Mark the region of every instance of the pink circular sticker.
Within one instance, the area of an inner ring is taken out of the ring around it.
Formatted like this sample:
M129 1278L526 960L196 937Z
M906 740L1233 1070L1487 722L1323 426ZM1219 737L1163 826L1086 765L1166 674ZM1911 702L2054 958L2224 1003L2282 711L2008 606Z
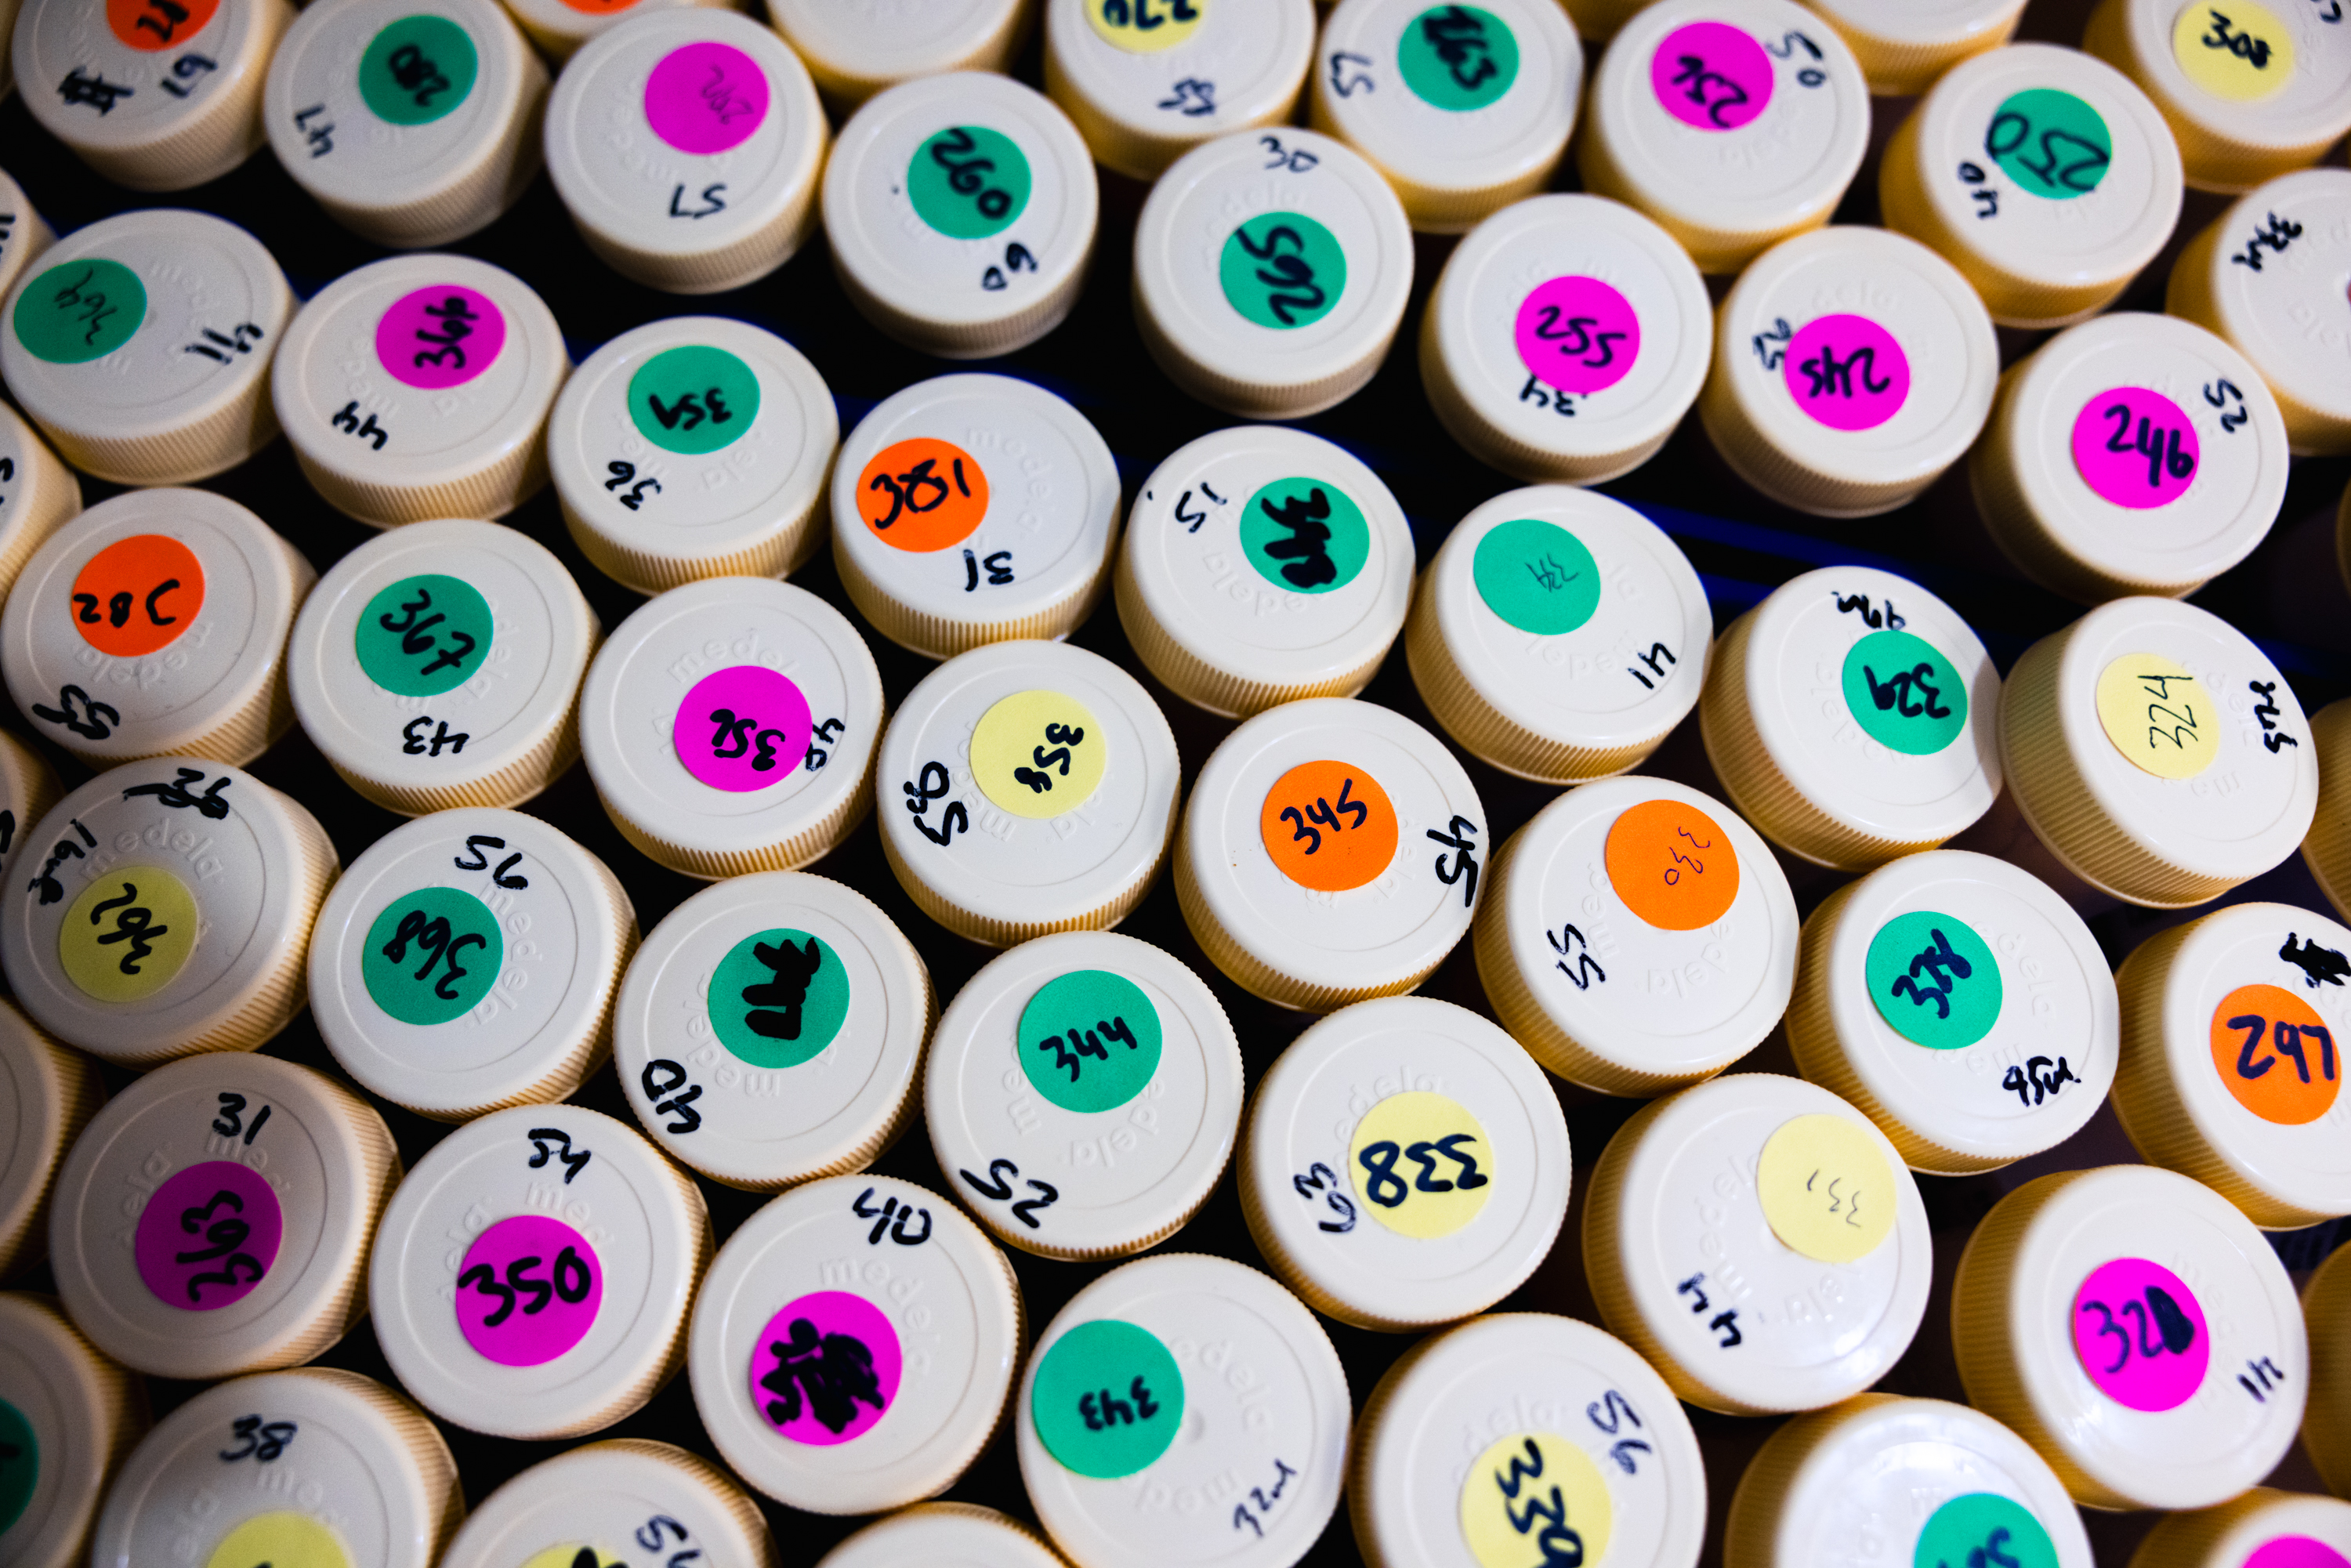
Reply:
M765 120L770 103L770 86L758 63L744 51L725 44L706 40L686 44L667 53L654 67L645 87L644 108L648 122L662 140L681 152L705 156L732 150L751 137Z
M283 1239L283 1216L277 1194L258 1173L235 1161L216 1160L193 1165L169 1176L146 1202L134 1235L134 1263L142 1281L159 1300L186 1311L213 1311L230 1306L252 1294L274 1265Z
M896 1334L887 1318L864 1298L851 1292L827 1291L804 1295L789 1303L769 1321L750 1360L749 1381L752 1400L773 1428L790 1439L813 1446L831 1446L854 1439L880 1421L899 1389L904 1363Z
M2147 1412L2169 1411L2189 1400L2201 1385L2210 1362L2210 1337L2205 1317L2192 1291L2170 1270L2144 1259L2124 1258L2103 1264L2086 1279L2074 1299L2073 1320L2074 1343L2081 1364L2102 1393L2132 1409Z
M570 1226L544 1216L524 1215L497 1221L480 1235L465 1253L457 1280L455 1313L466 1343L488 1360L506 1366L533 1366L550 1362L573 1348L593 1326L601 1303L602 1285L600 1261L592 1246Z
M1651 61L1652 88L1661 104L1681 122L1708 131L1736 131L1761 116L1771 99L1774 79L1770 58L1756 39L1733 26L1705 20L1677 28L1660 42Z
M1894 336L1872 318L1840 314L1818 318L1797 331L1785 352L1782 371L1789 391L1800 408L1816 421L1834 429L1849 432L1873 429L1894 417L1906 402L1912 380L1906 354Z
M2168 506L2191 487L2200 457L2200 446L2192 423L2171 399L2150 390L2123 386L2090 398L2077 415L2072 433L2072 453L2078 471L2095 494L2110 503L2135 510Z
M1551 279L1534 289L1523 299L1515 322L1515 342L1523 364L1538 379L1569 394L1589 394L1614 385L1630 372L1640 350L1638 316L1628 300L1611 285L1590 277L1568 276Z
M2351 1560L2322 1542L2306 1536L2276 1537L2258 1547L2244 1559L2243 1568L2351 1568Z
M459 285L446 284L414 290L396 301L379 320L375 340L378 357L387 372L403 384L430 392L465 384L486 371L496 361L507 337L503 313L486 295Z
M678 708L673 728L673 743L679 759L696 779L713 788L733 793L761 789L786 779L804 763L813 734L812 716L806 697L792 680L763 666L737 665L714 673L695 685Z

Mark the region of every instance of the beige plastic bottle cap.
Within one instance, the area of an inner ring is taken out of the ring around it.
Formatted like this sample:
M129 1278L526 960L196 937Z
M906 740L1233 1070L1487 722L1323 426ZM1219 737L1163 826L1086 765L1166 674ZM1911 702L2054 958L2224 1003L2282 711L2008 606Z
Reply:
M1115 933L1073 931L1036 938L996 958L966 983L942 1019L929 1051L924 1088L925 1125L940 1168L961 1200L998 1241L1044 1257L1079 1260L1130 1255L1162 1242L1189 1221L1209 1197L1235 1150L1245 1086L1237 1035L1216 995L1186 965L1159 947Z
M2351 339L2351 305L2339 280L2351 263L2351 170L2318 169L2283 176L2256 189L2231 206L2185 248L2170 271L2165 309L2219 333L2252 362L2276 399L2296 455L2337 455L2351 452L2351 391L2340 372L2343 344ZM2351 32L2342 41L2351 59ZM2338 95L2351 105L2351 89Z
M516 0L507 9L535 47L561 68L583 46L622 23L652 12L684 5L721 5L724 0Z
M7 295L25 267L57 242L57 235L49 224L43 219L19 184L0 168L0 298ZM7 79L7 45L13 11L0 12L0 80Z
M270 253L245 229L203 213L141 209L101 220L68 235L21 273L6 302L7 328L0 336L0 373L26 412L72 464L89 473L126 485L178 485L218 474L249 458L277 434L266 399L271 365L296 305L290 288Z
M1220 1561L1236 1568L1277 1568L1295 1563L1323 1535L1345 1479L1350 1414L1345 1373L1324 1331L1295 1298L1259 1270L1217 1256L1174 1253L1133 1261L1099 1277L1071 1299L1040 1337L1016 1395L1017 1447L1022 1479L1038 1517L1060 1551L1080 1568Z
M1145 0L1140 5L1103 0L1044 0L1045 88L1074 120L1097 162L1114 172L1143 182L1153 182L1186 152L1218 136L1256 127L1278 127L1289 119L1313 63L1318 22L1313 0Z
M335 0L303 9L271 59L264 98L265 122L273 150L287 172L330 216L365 239L397 249L445 246L485 228L512 206L542 166L541 120L549 86L547 72L507 12L493 0Z
M2290 684L2251 638L2210 612L2166 599L2131 598L2109 602L2029 648L2014 664L2002 695L1999 737L2002 768L2022 814L2046 846L2075 874L2116 896L2150 907L2180 908L2206 902L2286 860L2312 826L2318 795L2319 748Z
M1384 362L1409 300L1415 260L1414 240L1403 207L1379 171L1343 143L1312 131L1238 131L1193 150L1155 183L1140 216L1134 241L1134 305L1137 326L1155 361L1184 392L1220 410L1245 418L1294 419L1333 407L1360 391Z
M80 513L82 501L78 478L55 454L37 430L12 408L0 403L0 597L8 593L27 559L58 528Z
M1983 305L1962 274L1926 246L1886 230L1841 225L1786 241L1748 267L1719 310L1715 355L1698 411L1719 453L1736 473L1775 501L1821 517L1853 517L1883 514L1917 497L1972 446L1991 411L2000 369L1998 340Z
M2132 1558L2130 1568L2290 1568L2302 1563L2313 1568L2332 1568L2335 1563L2351 1560L2351 1504L2335 1498L2292 1493L2258 1486L2233 1501L2208 1510L2169 1515L2159 1521Z
M64 1157L106 1096L100 1075L88 1058L51 1039L11 1006L0 1002L0 1125L7 1138L0 1147L0 1278L11 1277L38 1261L47 1253L50 1197ZM5 1541L6 1526L0 1526L0 1541Z
M1792 894L1776 858L1747 822L1719 801L1685 786L1660 779L1628 777L1600 781L1558 797L1499 848L1474 932L1480 980L1499 1020L1540 1063L1567 1080L1604 1093L1655 1096L1710 1077L1759 1045L1785 1012L1795 974L1799 925Z
M8 1500L0 1505L0 1551L21 1568L74 1568L86 1563L89 1535L118 1458L146 1424L144 1390L133 1377L90 1345L48 1296L13 1292L0 1296L0 1421L11 1448Z
M13 735L0 733L0 888L14 887L17 862L37 825L63 795L62 786L44 756Z
M1151 474L1133 508L1114 580L1119 619L1139 659L1174 694L1220 716L1245 717L1302 697L1351 696L1370 681L1405 625L1411 601L1415 541L1400 504L1374 471L1339 445L1301 430L1251 425L1215 432L1177 449Z
M637 920L626 892L602 862L554 827L517 811L476 809L444 811L406 824L374 842L340 878L314 929L308 955L309 999L319 1031L345 1071L367 1091L424 1115L453 1123L513 1103L550 1103L568 1097L610 1046L611 1009L622 969L637 944Z
M2311 1278L2302 1296L2311 1363L2306 1412L2301 1436L2304 1448L2329 1490L2340 1492L2351 1479L2351 1252L2338 1248Z
M14 894L0 914L0 958L17 1003L49 1034L118 1064L140 1069L187 1054L253 1051L276 1036L305 1004L303 956L318 910L339 869L334 847L317 820L298 801L238 769L206 760L165 757L125 764L80 785L38 821L16 860Z
M695 1305L689 1368L696 1411L721 1457L754 1488L794 1509L829 1515L872 1513L935 1495L955 1483L1000 1428L1026 1333L1025 1312L1018 1281L1004 1254L946 1197L910 1183L884 1176L841 1176L798 1187L767 1204L736 1230L717 1258Z
M517 1106L470 1121L437 1143L399 1187L379 1229L368 1269L368 1304L386 1361L404 1388L443 1421L501 1438L546 1439L591 1434L636 1412L684 1362L687 1310L710 1252L710 1228L700 1189L632 1127L594 1111L566 1104Z
M1109 576L1122 486L1109 446L1091 422L1067 401L1031 383L999 375L958 374L916 382L887 399L861 420L843 444L831 479L833 559L852 603L881 634L927 657L943 660L997 641L1066 637L1092 612Z
M618 1564L638 1560L743 1564L747 1568L773 1568L779 1559L760 1508L728 1475L708 1461L671 1444L623 1438L583 1445L526 1469L504 1484L470 1514L439 1562L441 1568L569 1568L578 1563Z
M1584 1265L1604 1324L1643 1354L1683 1400L1712 1411L1748 1416L1823 1408L1869 1388L1904 1355L1924 1314L1933 1268L1925 1206L1896 1149L1859 1112L1826 1090L1797 1079L1748 1072L1714 1079L1650 1104L1614 1134L1591 1179L1582 1238Z
M2009 42L2021 18L2025 0L1908 0L1891 5L1880 0L1808 0L1811 7L1823 16L1854 52L1875 95L1897 98L1923 95L1939 76L1964 59Z
M614 1012L614 1068L640 1122L671 1155L713 1179L747 1189L770 1191L823 1176L862 1170L896 1139L914 1113L918 1072L937 1006L927 969L919 953L875 904L842 883L804 873L770 872L740 877L701 891L677 906L648 935L625 976Z
M916 0L886 7L837 5L830 0L777 0L768 16L844 117L877 92L909 79L967 71L1008 70L1034 11L1028 0Z
M1655 222L1623 204L1590 194L1548 194L1516 203L1480 224L1447 260L1422 322L1418 350L1422 384L1445 429L1479 459L1526 480L1595 484L1635 468L1659 449L1699 395L1713 351L1713 311L1703 279L1677 242Z
M1025 1525L994 1510L969 1503L925 1503L889 1515L849 1536L820 1560L818 1568L904 1568L915 1563L951 1563L961 1568L1065 1568L1062 1559Z
M297 622L288 648L288 689L306 734L348 783L378 804L410 816L464 806L509 807L531 800L568 768L580 754L575 702L601 628L581 592L556 555L525 534L495 523L455 520L415 525L385 534L343 557L319 583Z
M2338 915L2351 909L2351 702L2337 701L2309 717L2319 771L2318 803L2303 845L2303 860ZM2351 519L2351 504L2346 504L2342 517ZM2351 534L2351 523L2343 531Z
M2264 1237L2224 1197L2188 1177L2150 1166L2128 1165L2044 1175L2011 1193L1980 1223L1959 1264L1951 1301L1958 1370L1971 1404L2022 1436L2055 1470L2077 1503L2105 1510L2206 1508L2240 1495L2283 1460L2302 1421L2309 1370L2303 1318L2289 1275Z
M289 329L271 387L275 407L306 476L330 506L379 528L438 517L499 517L536 491L547 480L546 421L570 366L553 313L519 277L486 263L456 255L392 257L352 270L313 296Z

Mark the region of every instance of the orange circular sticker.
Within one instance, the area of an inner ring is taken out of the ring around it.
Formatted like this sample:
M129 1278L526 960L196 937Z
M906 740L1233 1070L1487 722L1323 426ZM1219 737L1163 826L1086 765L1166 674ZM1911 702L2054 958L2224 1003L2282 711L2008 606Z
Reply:
M617 15L632 7L638 0L564 0L564 4L571 9L592 16L601 16Z
M1615 820L1608 833L1604 853L1607 874L1614 890L1635 915L1658 929L1692 931L1721 919L1735 899L1740 886L1740 870L1735 851L1721 828L1701 810L1678 800L1655 800L1629 808Z
M1267 796L1260 811L1260 831L1265 847L1277 867L1294 882L1315 891L1337 893L1362 887L1384 873L1395 856L1400 831L1393 805L1379 783L1365 770L1344 762L1323 760L1302 764L1285 773Z
M2215 1071L2240 1103L2267 1123L2286 1125L2306 1124L2327 1113L2335 1102L2343 1070L2335 1040L2315 1010L2292 991L2264 983L2236 988L2224 998L2211 1018L2210 1042Z
M217 12L220 0L106 0L107 21L113 35L126 47L142 52L155 52L185 44L206 26Z
M100 550L81 570L71 591L70 617L82 639L102 653L121 657L140 657L167 647L193 623L204 601L204 576L198 557L179 540L156 533L121 538Z
M989 495L985 471L977 459L950 442L926 437L901 441L887 447L868 463L859 481L859 511L869 528L887 544L910 552L932 552L958 545L976 530L986 516Z

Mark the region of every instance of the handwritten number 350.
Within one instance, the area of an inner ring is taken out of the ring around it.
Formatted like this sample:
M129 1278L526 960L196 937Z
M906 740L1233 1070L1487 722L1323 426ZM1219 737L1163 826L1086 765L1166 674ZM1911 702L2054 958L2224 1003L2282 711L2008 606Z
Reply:
M537 1315L556 1298L573 1305L585 1301L593 1281L590 1268L568 1244L556 1258L550 1278L538 1278L529 1273L543 1261L536 1255L512 1260L507 1265L504 1283L500 1283L493 1265L484 1261L465 1271L458 1280L459 1289L470 1287L498 1301L500 1304L483 1320L483 1326L496 1329L513 1315L518 1295L528 1295L533 1299L522 1309L526 1316Z

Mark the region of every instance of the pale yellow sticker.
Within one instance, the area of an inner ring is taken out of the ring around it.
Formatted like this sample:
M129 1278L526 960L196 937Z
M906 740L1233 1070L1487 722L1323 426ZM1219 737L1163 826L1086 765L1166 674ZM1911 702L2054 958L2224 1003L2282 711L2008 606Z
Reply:
M1876 1249L1892 1228L1896 1204L1896 1176L1867 1127L1836 1114L1816 1113L1796 1117L1779 1127L1762 1146L1757 1179L1760 1201L1771 1229L1783 1243L1805 1256L1822 1262L1852 1263Z
M1188 41L1202 25L1213 0L1079 0L1096 35L1121 49L1136 53L1159 53Z
M1460 1495L1460 1523L1465 1541L1480 1568L1541 1568L1560 1563L1604 1563L1613 1519L1611 1500L1601 1473L1583 1450L1553 1433L1514 1433L1490 1445L1472 1466Z
M1473 1221L1491 1193L1495 1162L1479 1121L1450 1097L1428 1092L1406 1092L1381 1100L1360 1121L1351 1143L1349 1163L1355 1188L1379 1223L1395 1233L1424 1239L1449 1235Z
M2250 103L2270 99L2286 86L2294 72L2295 52L2291 33L2276 15L2254 0L2199 0L2180 11L2173 29L2172 45L2176 59L2189 81L2211 95L2231 102Z
M133 1003L156 994L181 972L195 946L199 925L197 907L191 891L172 874L152 866L119 868L94 880L68 910L59 932L59 959L68 977L85 993L104 1003Z
M630 1568L623 1559L604 1554L595 1547L581 1545L560 1545L549 1548L534 1555L522 1564L520 1568Z
M213 1551L205 1568L352 1568L351 1558L331 1527L307 1515L289 1511L274 1511L248 1518L230 1531Z
M969 766L983 792L996 806L1017 816L1032 819L1054 819L1083 804L1098 789L1107 764L1107 736L1090 710L1077 700L1057 691L1029 690L1003 698L989 708L976 726L969 749Z
M2204 685L2176 662L2153 654L2129 654L2110 663L2101 674L2095 695L2099 719L2111 742L2132 763L2153 776L2177 781L2203 773L2217 758L2220 739L2220 714Z

